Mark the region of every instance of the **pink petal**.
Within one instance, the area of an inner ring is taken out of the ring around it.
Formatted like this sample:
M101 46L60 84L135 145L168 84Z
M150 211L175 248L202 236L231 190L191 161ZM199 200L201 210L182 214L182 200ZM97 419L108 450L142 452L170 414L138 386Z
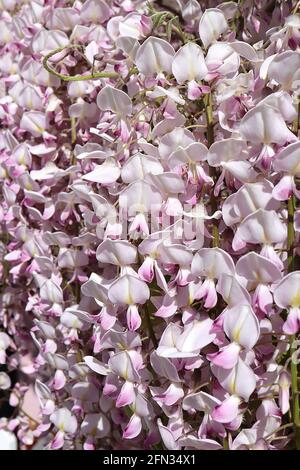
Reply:
M53 386L55 390L60 390L65 386L66 382L66 378L64 374L61 370L57 370L55 373L53 382Z
M131 382L126 381L122 387L120 394L119 394L116 402L116 406L119 407L123 407L132 403L133 403L135 396L133 383Z
M141 419L138 415L133 414L123 433L123 438L126 439L132 439L138 436L140 433L142 429L142 424Z
M300 310L297 306L297 308L292 308L290 309L286 320L283 326L283 332L289 335L293 335L297 333L300 328Z
M233 395L228 398L221 404L217 406L216 406L211 415L212 419L213 419L218 422L223 423L228 423L232 421L238 416L240 400L237 396Z
M64 443L64 432L60 431L59 430L52 441L51 440L50 446L52 450L57 450L63 447Z
M140 267L138 271L139 277L146 282L152 282L152 281L154 277L154 261L152 257L147 256L144 261Z
M236 364L238 360L239 354L241 349L240 346L236 343L230 343L230 344L220 349L218 352L210 354L207 355L208 360L209 360L215 364L225 369L232 369Z
M136 305L129 305L129 306L127 310L127 324L130 331L134 331L138 329L140 327L141 323L141 318L139 314L138 309Z

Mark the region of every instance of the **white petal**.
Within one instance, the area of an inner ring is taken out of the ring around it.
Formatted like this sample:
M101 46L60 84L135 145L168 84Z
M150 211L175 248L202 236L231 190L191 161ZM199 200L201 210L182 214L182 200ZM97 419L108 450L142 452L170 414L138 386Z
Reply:
M155 37L149 37L139 48L136 54L135 60L138 70L146 76L151 76L158 73L164 72L171 73L172 65L172 60L175 53L174 48L166 41L162 39Z
M197 44L190 42L180 48L176 53L173 60L172 67L172 71L178 83L181 84L187 81L198 80L202 80L208 72L207 68L202 50Z
M223 33L227 30L228 26L226 19L222 11L216 8L212 8L210 9L206 9L200 20L199 27L199 31L200 37L205 48L207 48L211 43L216 41L222 33Z
M128 95L124 92L109 85L107 85L97 94L97 104L99 108L103 111L108 110L122 116L131 115L132 111L132 104L131 100Z

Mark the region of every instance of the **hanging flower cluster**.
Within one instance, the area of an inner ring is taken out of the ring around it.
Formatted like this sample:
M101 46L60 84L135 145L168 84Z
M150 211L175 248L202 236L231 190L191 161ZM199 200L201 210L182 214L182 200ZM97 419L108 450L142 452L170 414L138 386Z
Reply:
M0 221L0 448L86 449L255 450L300 449L298 338L300 327L299 199L300 157L299 124L300 60L300 4L295 1L259 1L136 0L0 0L0 178L1 190Z

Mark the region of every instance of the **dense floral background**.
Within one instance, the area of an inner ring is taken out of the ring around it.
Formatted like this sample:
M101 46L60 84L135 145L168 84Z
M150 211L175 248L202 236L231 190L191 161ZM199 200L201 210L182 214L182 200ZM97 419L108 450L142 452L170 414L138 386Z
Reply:
M300 83L300 2L268 0L251 1L145 0L0 0L0 184L0 449L116 449L271 450L300 449L300 432L298 358L300 320L299 205L300 185L299 97Z

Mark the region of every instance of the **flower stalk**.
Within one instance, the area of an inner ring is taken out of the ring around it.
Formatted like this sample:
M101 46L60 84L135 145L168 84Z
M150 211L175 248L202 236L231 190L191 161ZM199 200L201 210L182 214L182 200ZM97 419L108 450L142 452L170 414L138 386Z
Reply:
M299 402L298 379L298 369L297 362L292 359L290 363L291 379L292 405L292 416L295 434L295 442L297 450L300 450L300 411ZM294 242L295 238L294 225L295 197L291 196L288 201L288 247L287 245L288 253L288 273L292 272L294 269ZM297 336L292 335L290 339L290 357L292 358L297 349L295 342Z
M73 45L65 47L59 48L54 50L49 53L44 57L42 62L45 69L51 74L59 78L64 81L81 81L97 79L102 78L120 78L120 75L116 72L94 72L94 69L91 74L70 76L71 75L62 74L56 71L53 67L49 65L48 61L55 55L66 50L66 54L65 57L70 54L71 51L76 50L82 50L82 46L78 45Z
M212 98L212 94L208 93L204 99L205 111L207 126L207 145L209 149L214 142L214 126L213 117ZM213 247L219 247L219 237L218 224L216 219L213 219L213 223L212 230L213 239L212 243ZM212 190L210 198L211 209L212 215L216 212L218 206L216 197L215 196L213 190ZM216 171L215 167L211 166L209 168L209 173L215 184L217 178Z

